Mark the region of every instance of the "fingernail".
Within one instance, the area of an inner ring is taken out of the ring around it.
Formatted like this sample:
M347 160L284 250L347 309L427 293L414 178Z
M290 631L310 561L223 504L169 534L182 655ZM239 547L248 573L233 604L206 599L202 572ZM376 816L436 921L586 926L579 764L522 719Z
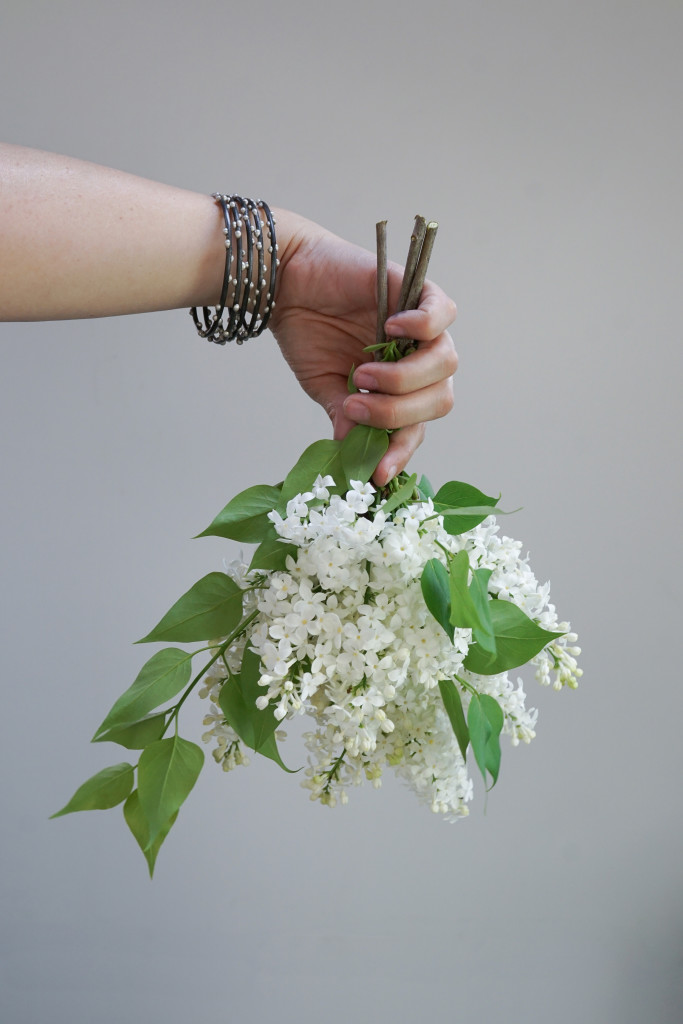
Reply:
M354 375L354 382L356 387L368 390L377 390L377 382L373 375L358 370Z
M368 423L370 419L370 413L365 403L358 401L352 396L344 402L344 411L348 417L358 423Z
M396 465L391 465L388 470L386 479L386 483L393 479L397 474L397 469Z

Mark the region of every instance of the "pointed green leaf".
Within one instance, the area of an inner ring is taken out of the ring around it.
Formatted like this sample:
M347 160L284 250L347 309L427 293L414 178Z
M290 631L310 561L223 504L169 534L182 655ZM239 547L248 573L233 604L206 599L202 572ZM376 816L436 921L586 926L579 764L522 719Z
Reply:
M380 351L388 347L389 342L383 341L384 342L374 343L364 347L363 351L368 353Z
M348 375L347 382L347 389L350 394L354 394L359 392L359 390L356 386L353 380L354 372L355 374L356 364L354 363L351 368Z
M469 589L469 559L466 551L461 550L449 560L449 578L451 609L450 618L451 623L459 628L484 629Z
M268 513L277 507L281 496L280 488L268 485L256 485L245 490L234 497L199 536L218 536L242 542L257 543L262 540L270 524Z
M413 474L392 494L382 507L382 511L386 514L393 512L396 508L415 500L414 494L416 486L417 474Z
M487 495L472 485L459 481L450 481L439 488L434 497L435 503L446 506L457 508L468 506L495 506L499 499Z
M466 532L480 523L493 512L484 510L494 507L499 499L487 495L471 485L457 481L452 481L443 485L436 494L433 499L436 512L444 515L444 527L449 534L456 535ZM472 512L462 515L458 510L472 507ZM474 511L479 506L480 511Z
M426 476L422 475L418 484L418 488L422 495L425 499L434 498L435 494L432 484Z
M488 774L492 779L491 788L495 785L499 772L501 754L499 738L504 722L503 713L497 701L491 696L484 694L473 694L470 700L467 719L473 752L486 785Z
M480 701L484 712L490 724L491 730L486 747L486 761L487 769L492 778L491 789L495 785L498 778L501 758L501 751L499 738L504 724L504 714L498 702L491 695L481 694Z
M176 735L156 742L145 748L140 758L138 769L138 790L141 807L149 827L148 848L152 846L170 819L178 810L193 788L204 762L204 754L200 747Z
M148 716L136 722L130 724L115 726L103 732L98 732L92 742L112 741L128 749L139 750L161 738L166 722L166 716L163 712L155 715Z
M480 568L473 571L472 578L469 588L470 595L481 624L473 629L473 640L480 645L481 649L491 655L496 655L496 641L493 632L490 610L491 602L488 591L488 583L493 570Z
M54 818L78 811L98 809L108 809L115 806L125 800L133 787L134 766L127 763L121 763L104 769L93 776L80 786L68 803L60 810L50 817Z
M469 732L462 705L459 689L455 681L439 681L439 687L445 709L451 723L463 760L466 760L466 753L469 741Z
M495 675L523 665L529 661L554 639L564 634L545 630L527 616L523 611L510 601L500 599L489 602L492 629L496 644L496 654L493 661L478 643L471 645L463 666L469 671L481 675Z
M244 653L240 674L233 677L223 684L220 692L219 703L227 721L246 745L257 752L275 761L285 770L289 771L280 758L274 734L279 724L271 706L261 710L256 707L256 698L265 694L265 688L259 685L261 674L260 660L256 654L247 648Z
M363 483L368 482L388 448L389 442L389 436L386 430L363 425L355 425L343 440L341 450L341 460L345 481L358 480Z
M282 760L277 744L275 731L266 737L258 748L257 753L270 759L276 763L281 769L290 774L295 774L302 769L289 769Z
M487 780L486 749L491 730L490 724L482 709L478 694L472 694L469 705L467 719L471 745L475 758L486 784Z
M115 726L125 725L135 722L179 693L190 679L192 655L177 648L167 648L156 653L145 663L134 682L117 700L95 734L94 740L98 740L103 732L109 731Z
M150 844L149 839L149 826L141 806L137 789L131 792L123 807L124 818L143 853L147 861L150 877L152 879L156 860L160 847L177 818L177 812L172 815L168 822L160 829L154 842Z
M453 642L454 636L454 627L450 620L451 608L449 578L448 572L444 565L437 559L431 559L425 564L421 578L421 587L425 603L431 614L442 627Z
M248 570L277 571L285 569L287 556L296 557L299 549L296 545L288 543L276 536L275 538L268 538L261 543L254 553Z
M188 642L213 639L226 636L236 628L242 618L242 591L234 581L224 573L212 572L201 579L180 598L149 634L137 642L173 641Z
M285 479L282 488L282 492L278 507L280 511L284 512L287 502L297 494L310 491L317 477L331 475L339 485L342 481L342 470L340 458L341 442L329 439L323 439L315 442L306 449Z

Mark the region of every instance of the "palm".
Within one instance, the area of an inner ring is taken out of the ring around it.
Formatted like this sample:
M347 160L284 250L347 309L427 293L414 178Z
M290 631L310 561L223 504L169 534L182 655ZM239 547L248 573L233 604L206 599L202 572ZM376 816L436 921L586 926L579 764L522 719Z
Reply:
M376 263L370 254L331 235L325 234L301 247L288 262L273 319L273 332L286 359L306 392L324 407L334 422L347 395L347 380L351 368L373 358L363 348L375 341L376 321L376 300L375 295Z

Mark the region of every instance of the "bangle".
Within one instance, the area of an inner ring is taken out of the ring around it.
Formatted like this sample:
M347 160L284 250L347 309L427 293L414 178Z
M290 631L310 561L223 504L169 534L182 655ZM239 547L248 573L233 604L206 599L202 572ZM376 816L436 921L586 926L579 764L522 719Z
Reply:
M240 196L214 193L213 197L220 207L223 215L226 256L222 288L219 303L213 310L209 307L202 307L202 321L195 306L190 311L199 336L220 345L233 340L239 345L248 338L257 337L266 329L274 305L277 269L279 262L275 231L275 222L268 204L261 200L254 201ZM266 273L269 262L268 278Z

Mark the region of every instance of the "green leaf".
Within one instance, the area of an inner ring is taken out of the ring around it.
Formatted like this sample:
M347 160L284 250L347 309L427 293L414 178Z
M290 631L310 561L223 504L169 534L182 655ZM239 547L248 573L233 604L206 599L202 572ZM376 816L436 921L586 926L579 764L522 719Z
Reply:
M439 681L439 687L445 709L451 723L463 760L466 760L466 753L470 737L458 686L454 681Z
M256 485L245 490L234 497L198 537L209 536L218 536L242 542L257 543L263 539L270 524L267 514L278 506L281 494L280 488L268 485Z
M159 741L145 748L140 758L138 769L138 790L141 807L149 828L147 848L150 849L159 835L190 793L203 766L204 754L200 747L176 735Z
M358 480L363 483L368 482L388 448L389 442L389 436L386 430L363 425L356 425L344 438L341 448L341 460L345 481Z
M236 628L242 618L242 591L234 581L224 573L212 572L201 579L178 600L148 635L136 642L174 641L187 642L213 639L226 636Z
M219 704L228 723L247 746L273 760L286 771L290 771L281 760L274 735L276 728L280 724L274 715L273 708L269 706L262 710L256 707L256 698L265 694L265 688L259 685L261 674L260 660L256 654L247 648L244 652L240 674L232 677L222 685L219 698Z
M167 648L156 653L145 663L132 685L117 700L95 734L94 741L100 739L103 732L109 731L115 726L127 725L136 722L148 713L176 695L190 680L192 655L177 648Z
M545 630L532 620L512 602L500 599L489 602L492 629L496 645L496 654L493 661L477 642L471 646L463 665L468 671L482 675L492 675L501 673L525 664L529 661L554 639L564 634Z
M359 390L354 383L353 378L355 371L356 367L355 363L353 363L348 375L347 382L347 389L350 394L354 394L359 392Z
M471 696L467 718L472 749L486 785L488 773L492 779L491 788L495 785L499 772L501 755L499 738L504 722L503 713L497 701L489 695L476 693Z
M408 503L414 499L414 493L416 486L417 474L414 474L403 483L399 487L389 498L382 507L382 511L386 514L388 514L400 506Z
M449 579L451 608L450 619L451 623L459 628L484 629L483 625L469 589L469 559L466 551L461 550L449 560Z
M141 749L161 738L166 722L166 717L165 713L161 713L146 717L134 723L112 727L104 732L98 732L93 742L111 741L130 749L136 750Z
M317 477L331 475L338 484L342 485L342 468L340 458L341 442L329 439L323 439L315 442L306 449L285 479L278 507L280 511L284 512L287 502L297 494L310 491Z
M494 513L485 510L494 507L499 499L488 496L473 486L459 481L452 481L443 485L433 498L436 513L444 515L444 527L450 535L457 535L472 529L483 521L487 516ZM467 514L460 514L460 509L473 509Z
M432 484L426 476L422 475L418 484L418 488L421 494L425 499L434 498L435 494Z
M124 801L132 789L133 783L134 766L127 763L121 763L107 768L94 775L78 788L71 799L62 809L51 816L53 818L79 811L98 809L108 809Z
M480 645L481 649L492 655L496 655L496 641L494 636L490 610L491 602L488 591L488 583L493 570L480 568L473 571L472 578L469 588L470 595L480 621L480 626L473 628L473 640Z
M425 564L421 578L421 587L425 603L431 614L442 627L453 642L454 636L454 627L450 620L451 608L449 578L448 572L444 565L437 559L431 559Z
M470 740L475 758L484 779L485 785L487 780L486 749L491 730L490 724L482 709L478 694L471 694L467 717Z
M177 818L177 812L172 815L168 822L160 829L155 840L150 845L149 836L149 826L140 803L138 791L133 790L126 801L123 808L124 817L133 835L144 854L148 864L150 877L152 879L156 860L160 847Z
M286 559L288 555L296 559L299 548L295 545L288 543L277 537L264 540L255 551L248 570L277 571L285 569L286 565Z
M289 769L282 760L277 744L275 733L273 732L268 735L263 741L259 747L257 752L273 761L283 770L288 773L294 774L302 769Z

